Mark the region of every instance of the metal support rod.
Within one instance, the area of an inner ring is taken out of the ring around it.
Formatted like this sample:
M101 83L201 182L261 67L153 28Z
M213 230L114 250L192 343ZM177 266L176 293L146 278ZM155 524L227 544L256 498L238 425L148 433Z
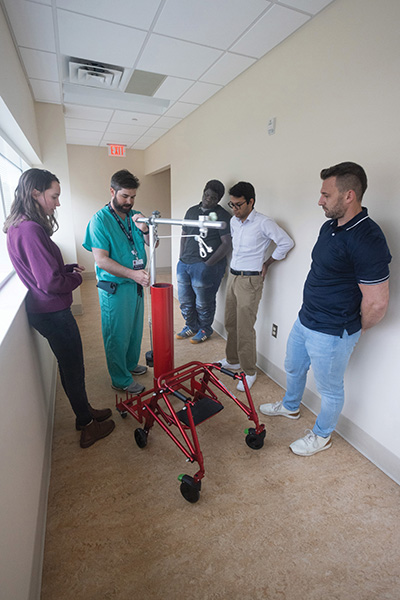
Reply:
M145 223L149 225L156 224L154 225L162 224L184 226L190 227L207 228L221 229L226 228L226 223L222 221L198 220L176 219L159 218L147 217L137 218L137 222L141 223Z
M205 237L207 232L206 230L210 228L215 229L222 229L226 228L226 223L222 221L211 221L208 216L201 216L199 220L177 219L160 218L160 214L159 211L154 211L150 217L142 217L137 219L137 222L142 223L146 223L149 229L150 264L150 284L154 285L156 281L156 268L155 249L158 238L157 233L157 224L164 224L199 228L200 237Z

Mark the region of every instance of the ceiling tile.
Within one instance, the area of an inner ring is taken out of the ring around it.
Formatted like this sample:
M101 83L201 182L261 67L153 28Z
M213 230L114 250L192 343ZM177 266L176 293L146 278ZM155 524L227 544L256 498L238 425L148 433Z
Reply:
M166 129L156 128L154 127L149 129L145 137L146 138L151 138L155 140L158 139L164 135L168 130Z
M265 0L217 0L201 0L167 0L165 5L154 27L154 32L163 34L181 39L222 49L227 49L256 18L271 4Z
M57 58L56 54L37 50L33 50L25 48L20 48L21 55L28 77L35 79L41 79L49 81L59 81Z
M52 10L50 6L29 2L25 0L3 0L18 44L24 47L52 52L56 51Z
M103 19L109 22L118 23L141 29L149 29L158 9L160 0L130 0L98 0L56 0L57 7L65 9L74 12Z
M116 134L105 133L101 141L101 145L112 144L120 144L131 145L139 139L140 135L132 135L120 133Z
M277 5L273 5L271 9L235 44L231 48L232 51L260 58L296 30L309 20L308 16L293 10Z
M132 149L143 150L147 148L158 139L156 138L147 136L143 136L139 141L133 144Z
M168 117L173 117L184 118L192 112L198 108L198 104L194 104L183 102L176 102L165 114L164 116Z
M65 118L65 126L68 131L75 130L84 130L89 131L100 132L104 133L107 127L107 123L99 121L80 119L69 118Z
M160 87L154 95L154 97L159 98L168 99L172 102L176 101L194 82L194 80L183 79L174 77L167 77Z
M74 145L93 146L98 147L99 145L100 144L95 141L90 141L84 140L86 141L79 140L69 136L66 136L66 143L69 145Z
M117 123L111 123L107 128L107 134L126 133L131 135L135 135L139 136L144 134L148 130L148 126L141 125Z
M169 117L163 116L157 121L156 126L162 128L166 128L170 129L171 128L181 121L181 119L173 117Z
M52 6L52 0L40 0L41 4L45 4L49 6ZM27 1L35 3L36 0L29 0Z
M158 35L152 34L145 47L142 55L137 64L137 68L172 76L186 78L195 80L221 56L221 51L187 42L165 37Z
M285 0L285 4L299 10L302 10L313 15L314 15L321 11L325 7L334 0Z
M112 116L114 111L111 109L105 109L101 108L91 107L76 105L66 104L64 112L65 117L69 117L74 118L101 121L109 122Z
M97 132L78 130L66 130L67 143L78 143L83 144L98 145L103 137L103 133ZM69 141L73 139L75 141Z
M40 102L44 102L61 104L61 100L60 87L59 83L43 81L34 79L29 79L31 85L35 100Z
M158 116L151 115L143 113L132 112L116 110L111 120L112 123L123 123L135 125L139 125L150 126L154 124L157 120Z
M197 82L179 99L183 102L195 103L196 104L201 104L207 100L222 88L222 86L217 85L209 83Z
M146 37L145 32L123 26L61 10L57 10L60 48L61 54L94 61L103 62L119 66L132 67Z
M255 60L257 59L227 52L201 77L201 81L223 85L227 84L257 61Z

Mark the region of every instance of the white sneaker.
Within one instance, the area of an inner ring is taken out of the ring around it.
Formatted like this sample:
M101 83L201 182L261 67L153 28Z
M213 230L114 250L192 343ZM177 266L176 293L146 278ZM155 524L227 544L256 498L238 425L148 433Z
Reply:
M276 416L280 415L292 419L296 419L300 418L300 410L294 411L290 411L283 406L283 401L278 401L272 404L264 404L260 405L259 409L262 414L270 416Z
M232 370L236 370L240 369L240 364L238 363L232 364L228 362L226 358L223 358L223 359L216 362L220 363L223 368L226 368Z
M256 380L257 376L257 373L253 374L255 375L245 375L248 387L250 389ZM243 382L242 381L238 381L240 382L237 385L237 390L243 392L245 391Z
M312 430L306 430L306 435L302 438L298 439L289 446L292 451L297 455L304 456L309 456L321 451L325 450L330 448L332 444L331 439L331 434L326 438L316 435Z

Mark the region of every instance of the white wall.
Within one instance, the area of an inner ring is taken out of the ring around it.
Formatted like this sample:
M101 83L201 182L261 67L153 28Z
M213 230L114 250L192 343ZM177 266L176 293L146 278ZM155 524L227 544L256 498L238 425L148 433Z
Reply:
M369 178L369 188L364 199L370 214L384 229L394 259L391 266L391 303L385 320L363 337L350 362L346 380L347 398L339 428L345 436L400 482L400 410L395 369L399 358L399 268L396 259L399 253L398 231L400 224L398 162L399 151L400 61L400 2L393 0L378 3L362 0L337 0L313 20L216 95L146 151L145 169L148 174L168 164L171 170L172 216L177 218L196 199L206 180L214 177L222 180L227 187L239 180L249 180L255 185L257 194L256 208L276 219L295 240L296 246L283 263L273 265L268 274L257 322L259 364L281 384L286 384L283 369L286 340L301 303L303 284L310 265L310 252L325 218L318 205L321 169L349 159L363 165ZM311 376L305 400L314 410L319 410L315 385ZM216 317L222 329L224 303L221 289ZM270 117L276 117L276 135L268 136L266 126ZM278 339L271 338L271 323L279 325ZM178 242L173 242L173 265L178 259Z
M35 103L35 107L41 143L43 165L32 165L41 168L45 167L56 175L60 181L61 187L60 206L56 216L60 227L53 235L54 242L60 247L65 263L78 263L74 232L74 222L71 195L69 170L63 111L60 105L41 103ZM82 308L80 288L73 291L73 314L82 314Z
M0 575L2 600L39 599L44 541L48 486L49 482L56 372L54 358L46 341L29 328L24 303L25 289L15 274L9 284L9 297L15 310L15 316L6 336L0 343L0 378L1 392L0 449L1 491L0 496ZM6 307L2 289L0 295L0 315L4 316Z

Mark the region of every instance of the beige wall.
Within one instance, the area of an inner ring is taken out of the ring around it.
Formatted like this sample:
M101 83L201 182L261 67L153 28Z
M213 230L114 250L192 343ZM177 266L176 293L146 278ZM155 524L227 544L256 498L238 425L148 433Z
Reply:
M234 81L148 149L145 156L145 171L150 172L169 164L171 171L172 215L178 218L199 194L205 181L213 177L221 179L227 187L241 179L250 181L256 186L257 198L256 209L276 219L295 240L296 246L283 263L273 265L268 274L257 322L259 364L284 386L285 382L283 367L287 336L301 304L302 288L310 263L310 253L325 216L317 205L320 187L319 173L321 169L341 161L352 160L364 166L369 178L369 188L365 197L365 205L386 234L394 259L391 266L391 304L385 320L364 336L352 358L346 379L347 399L340 426L343 433L364 451L377 444L374 459L378 464L397 456L396 475L400 480L400 439L398 432L400 417L395 369L400 355L398 237L400 225L398 162L399 158L400 46L398 27L400 20L400 2L389 0L379 3L362 0L337 0L312 21ZM306 398L310 406L318 410L315 384L310 376ZM276 133L272 137L267 134L267 121L276 116ZM223 288L217 307L217 321L223 322ZM271 323L279 324L278 339L271 337ZM173 265L178 257L178 244L173 242ZM382 408L377 414L377 401Z
M40 103L36 103L35 106L40 139L43 150L42 157L43 164L34 166L43 167L56 174L60 181L61 187L60 207L57 211L57 219L59 223L59 228L53 236L53 240L60 247L65 263L78 263L75 243L73 210L71 198L70 181L63 111L60 105ZM80 288L73 291L73 310L75 314L80 314L82 309Z
M68 150L69 167L72 195L72 205L75 228L75 237L78 261L85 266L88 272L94 272L94 264L92 255L82 247L87 225L92 216L110 200L110 180L113 173L121 169L128 169L139 178L140 183L135 204L135 209L139 210L145 215L149 217L154 210L159 210L164 218L170 217L171 208L169 172L168 168L159 173L145 176L144 169L144 153L140 151L127 150L126 157L122 158L109 157L107 148L102 148L85 146L69 145ZM170 240L162 240L157 251L157 265L161 267L170 266ZM164 228L160 227L160 236L169 232Z

